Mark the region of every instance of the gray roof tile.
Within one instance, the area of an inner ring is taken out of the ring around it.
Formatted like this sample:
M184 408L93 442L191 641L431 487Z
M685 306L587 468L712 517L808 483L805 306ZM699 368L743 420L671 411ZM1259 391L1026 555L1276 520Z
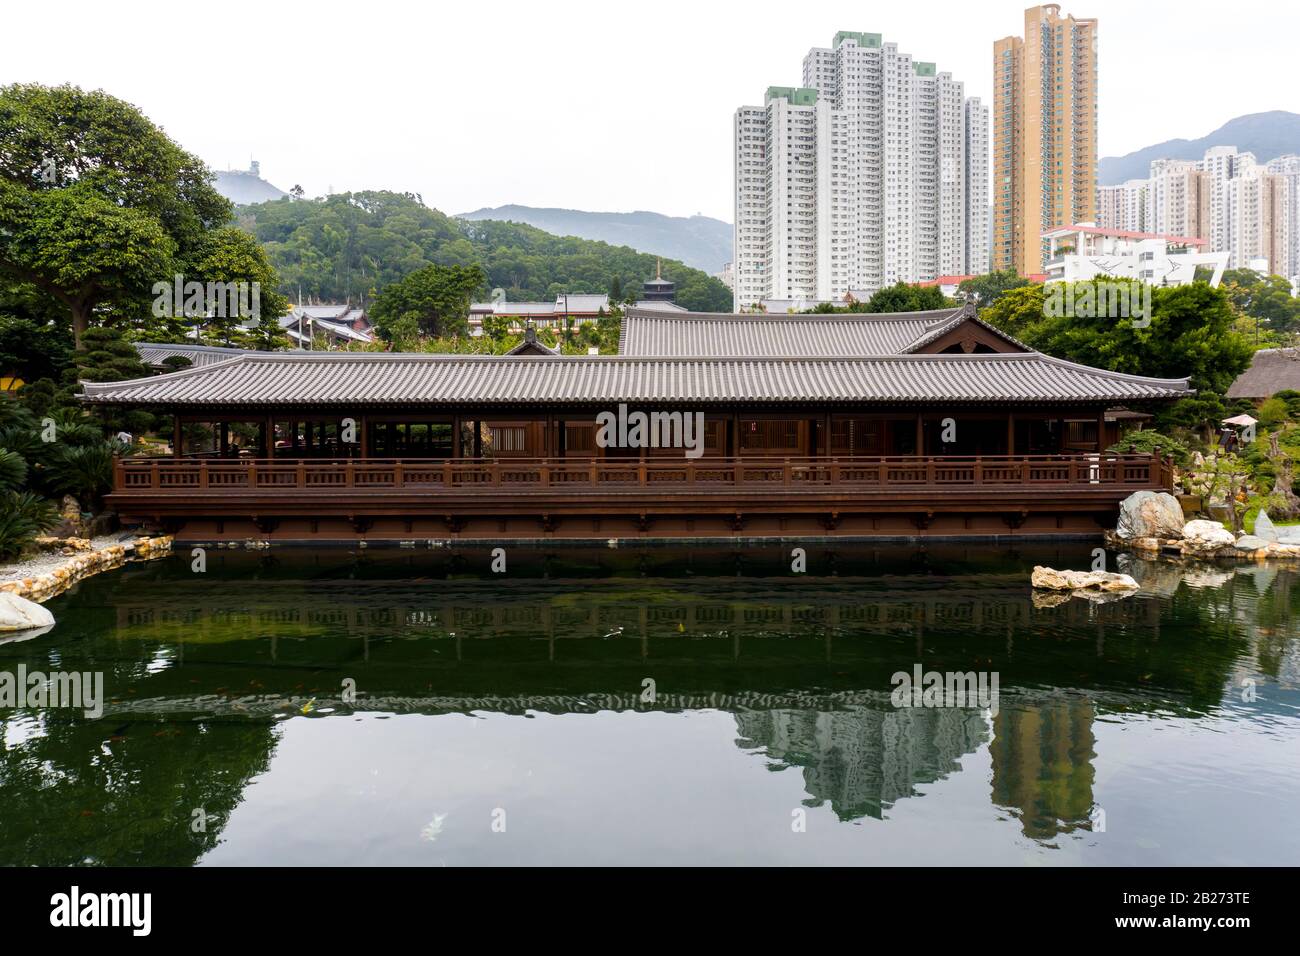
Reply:
M902 354L918 348L958 325L968 316L959 308L907 313L875 314L868 313L798 314L666 313L630 307L625 313L620 339L620 353L632 356L716 357L720 356L815 357ZM1021 344L972 316L968 317L1023 349Z
M446 406L459 403L484 406L544 402L603 405L620 402L699 404L1051 402L1105 402L1173 399L1188 393L1186 379L1159 380L1094 369L1035 353L764 358L753 357L491 356L383 353L281 353L251 352L217 364L135 381L85 384L85 402L190 406L227 405L254 407L332 405Z

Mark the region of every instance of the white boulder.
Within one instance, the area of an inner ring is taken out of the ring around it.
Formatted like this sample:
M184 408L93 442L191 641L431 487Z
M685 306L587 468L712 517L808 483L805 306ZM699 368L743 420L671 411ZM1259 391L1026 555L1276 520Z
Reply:
M53 615L41 605L9 592L0 592L0 632L17 631L50 626L55 623Z
M1135 580L1128 575L1101 571L1085 571L1057 570L1041 566L1035 566L1031 579L1032 587L1050 590L1075 590L1122 591L1137 590L1139 586Z
M1219 522L1209 520L1199 519L1187 523L1182 529L1183 547L1186 552L1209 554L1235 547L1236 537Z
M1174 539L1181 537L1185 519L1181 506L1174 496L1166 492L1140 491L1127 497L1121 504L1116 530L1117 536L1125 540L1139 538Z

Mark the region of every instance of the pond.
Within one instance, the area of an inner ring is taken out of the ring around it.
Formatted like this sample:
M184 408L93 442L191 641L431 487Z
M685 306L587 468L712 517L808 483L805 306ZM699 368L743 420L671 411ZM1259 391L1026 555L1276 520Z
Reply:
M1005 548L982 545L807 547L804 573L787 547L510 550L499 574L487 549L209 551L200 574L187 552L90 578L48 604L59 623L45 635L0 644L0 673L103 674L99 716L21 699L0 712L0 863L9 865L744 864L1268 865L1300 863L1300 574L1287 568L1137 565L1142 592L1108 603L1035 597L1028 584L1031 567L1090 568L1090 544ZM977 674L991 694L965 700L895 693L903 676L935 674Z

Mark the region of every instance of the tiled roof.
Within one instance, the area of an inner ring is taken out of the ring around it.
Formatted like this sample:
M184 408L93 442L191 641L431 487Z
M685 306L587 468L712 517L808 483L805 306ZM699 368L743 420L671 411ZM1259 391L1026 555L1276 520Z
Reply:
M134 381L85 384L85 402L193 406L442 406L465 404L484 406L547 402L600 405L622 402L691 404L902 403L1108 402L1173 399L1187 393L1187 380L1158 380L1093 369L1034 353L782 358L718 357L700 359L615 356L483 356L385 353L255 353L247 353L218 364Z
M713 313L665 313L629 307L625 314L620 336L620 354L640 356L702 357L743 355L777 357L855 356L901 354L917 349L957 326L967 315L959 308L920 312L884 314L846 313L789 315ZM1022 344L972 316L972 320L1022 349Z
M135 343L135 347L143 364L153 367L161 367L166 359L173 357L181 357L189 360L191 367L198 367L228 360L233 357L244 354L245 349L170 343Z

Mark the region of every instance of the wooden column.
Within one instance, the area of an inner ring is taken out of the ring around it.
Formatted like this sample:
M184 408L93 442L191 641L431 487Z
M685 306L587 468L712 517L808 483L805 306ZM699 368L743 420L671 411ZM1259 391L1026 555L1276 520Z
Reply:
M268 415L264 420L262 425L263 431L263 438L262 447L263 457L267 459L274 459L275 455L275 451L274 447L275 441L274 416Z
M175 413L173 427L173 457L178 458L182 457L183 449L183 430L180 415Z
M459 415L454 415L452 422L452 459L459 459L461 456L461 444L462 440L461 429L461 420Z
M1015 455L1015 415L1013 412L1008 414L1007 429L1007 455Z
M915 441L916 445L915 454L920 455L925 455L924 438L923 415L918 412L916 416L916 432Z

